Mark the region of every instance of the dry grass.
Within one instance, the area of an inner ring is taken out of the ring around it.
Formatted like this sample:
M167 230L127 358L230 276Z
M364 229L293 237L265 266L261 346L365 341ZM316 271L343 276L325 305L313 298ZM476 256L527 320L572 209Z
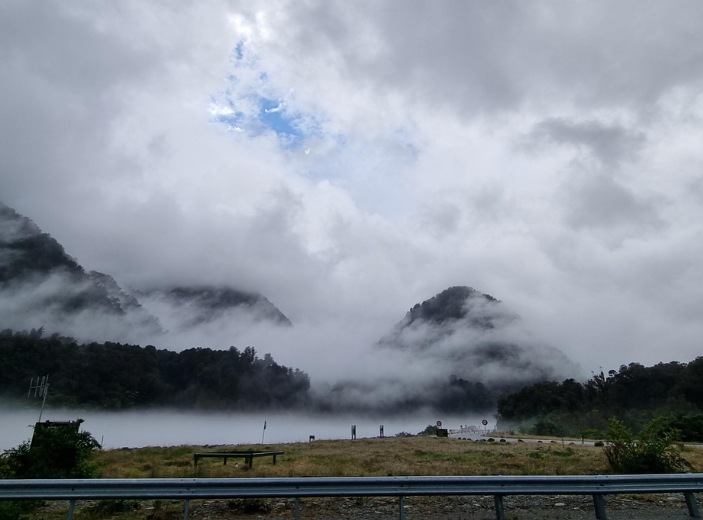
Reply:
M509 432L494 432L489 435L495 438L527 439L544 440L552 440L570 442L581 442L581 437L562 437L542 435L520 434L512 434ZM584 440L590 441L603 440L603 438L596 438L586 437Z
M223 446L209 449L192 446L101 451L96 454L96 461L101 469L99 477L106 478L263 477L448 475L551 475L609 473L609 468L602 448L577 445L522 443L499 443L475 442L427 437L325 441L280 445ZM182 517L182 504L177 501L142 501L113 513L111 504L82 504L76 515L76 520L106 520L112 518L123 520L177 520ZM219 459L201 459L197 468L193 467L193 453L204 451L225 451L229 449L281 450L285 452L273 466L271 458L257 458L251 471L239 460L239 467L235 469L235 459L230 459L225 467ZM234 507L232 501L206 501L196 503L206 518L242 518L251 516ZM29 516L30 520L61 520L66 514L65 504L61 503L58 508L45 506ZM703 449L685 447L683 453L695 472L703 470ZM322 514L334 499L308 499L310 511ZM286 502L285 507L276 509L277 514L290 517L292 513L292 501L277 500L266 502L265 506ZM374 499L374 508L382 507L385 499ZM342 499L362 501L371 499Z
M228 449L281 450L285 452L273 466L271 458L256 458L252 470L244 467L243 460L230 459L226 467L219 459L200 459L197 469L193 465L193 454L197 451L227 451L228 447L205 449L189 446L165 448L146 448L134 450L111 450L101 452L96 456L102 478L172 478L195 477L270 477L446 475L537 474L583 474L608 472L608 466L601 448L577 446L495 443L480 443L428 437L369 439L259 446L235 446Z
M281 445L261 445L222 447L206 449L190 446L101 451L96 456L101 478L275 477L336 476L469 475L553 475L611 473L602 448L577 445L518 443L486 443L424 437L322 441ZM242 459L230 459L225 466L220 459L201 459L195 468L193 464L193 454L197 451L226 451L230 449L281 450L285 452L274 466L270 457L255 458L252 470L247 468ZM686 447L682 454L696 472L703 470L703 449Z

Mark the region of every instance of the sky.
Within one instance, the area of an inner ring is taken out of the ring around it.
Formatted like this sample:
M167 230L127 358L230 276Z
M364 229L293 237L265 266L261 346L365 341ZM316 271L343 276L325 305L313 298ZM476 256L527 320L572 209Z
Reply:
M413 305L453 285L468 285L498 298L521 316L533 335L565 352L585 373L630 362L688 361L702 353L703 301L703 3L696 0L548 1L277 1L121 2L6 0L0 4L0 200L35 221L85 267L112 274L123 286L134 288L195 284L225 285L262 293L296 324L296 340L257 331L249 338L262 351L280 350L283 361L296 366L294 346L308 342L321 365L338 363L355 344L377 339Z

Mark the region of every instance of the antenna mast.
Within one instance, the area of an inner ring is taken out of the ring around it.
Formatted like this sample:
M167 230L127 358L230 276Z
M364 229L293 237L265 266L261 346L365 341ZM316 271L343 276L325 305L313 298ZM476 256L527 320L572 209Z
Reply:
M31 397L32 390L34 390L34 397L43 397L42 405L39 416L38 422L41 422L41 420L48 392L49 386L48 380L50 379L48 374L45 376L37 377L36 384L33 377L30 381L30 385L28 394L28 398Z

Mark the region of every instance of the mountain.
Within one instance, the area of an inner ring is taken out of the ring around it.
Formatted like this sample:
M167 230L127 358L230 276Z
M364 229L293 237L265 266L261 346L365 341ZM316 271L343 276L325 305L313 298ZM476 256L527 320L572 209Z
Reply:
M50 330L92 339L103 334L114 337L133 330L135 326L146 327L149 333L159 333L161 329L157 319L147 313L136 300L130 301L112 278L96 273L87 273L77 261L67 254L62 246L50 235L42 232L36 224L0 202L0 328L10 328L23 329L44 327Z
M94 271L88 272L73 258L67 254L62 245L28 218L0 202L0 329L9 328L19 330L43 327L48 331L73 336L85 341L147 341L163 332L162 323L172 332L179 332L216 322L220 326L225 321L238 327L246 327L262 321L285 326L291 326L290 320L264 296L227 287L199 286L180 286L143 292L125 290L111 275Z
M223 320L240 320L246 323L266 322L283 326L292 326L291 321L273 304L261 294L242 291L229 287L203 286L179 286L142 292L141 297L145 304L149 305L161 316L170 316L170 326L175 330L185 330Z
M407 349L420 349L429 348L440 340L457 332L470 330L478 332L487 332L499 330L520 319L518 315L506 308L501 301L490 295L482 293L470 287L456 286L447 289L429 299L417 304L409 310L405 316L389 333L379 340L379 345ZM422 334L423 330L429 334Z
M500 300L470 287L459 286L449 288L431 298L413 306L397 324L379 340L371 355L378 356L374 364L382 362L391 367L398 367L395 373L386 373L383 377L341 381L323 390L317 398L323 409L373 410L380 414L405 413L425 408L453 414L493 411L500 396L540 381L554 381L577 375L580 368L570 361L561 351L538 340L519 316Z
M492 296L470 287L459 286L448 288L435 296L412 307L401 321L377 343L382 348L401 349L418 358L446 359L451 364L453 375L492 385L517 384L523 385L539 381L559 379L560 375L573 373L577 368L560 350L537 341L518 314L508 308L504 303Z

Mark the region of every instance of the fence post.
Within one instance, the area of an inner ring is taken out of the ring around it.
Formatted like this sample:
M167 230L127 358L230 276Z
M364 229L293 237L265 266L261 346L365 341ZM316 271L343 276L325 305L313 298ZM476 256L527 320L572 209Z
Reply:
M400 496L399 499L399 519L401 520L405 520L404 509L404 496Z
M294 519L297 520L298 520L299 516L299 498L297 497L295 498L294 511Z
M186 499L185 502L184 512L183 516L183 520L188 520L189 508L190 503L190 499Z
M501 495L494 495L494 499L496 512L496 519L499 520L505 520L505 517L503 501L503 496Z
M684 495L689 512L689 515L693 518L701 518L701 517L696 501L694 493L691 491L685 491Z
M601 494L593 494L593 498L595 510L597 520L607 520L607 516L606 514L604 496Z
M74 511L75 507L75 499L73 499L69 501L69 507L67 515L67 520L72 520L73 518Z

